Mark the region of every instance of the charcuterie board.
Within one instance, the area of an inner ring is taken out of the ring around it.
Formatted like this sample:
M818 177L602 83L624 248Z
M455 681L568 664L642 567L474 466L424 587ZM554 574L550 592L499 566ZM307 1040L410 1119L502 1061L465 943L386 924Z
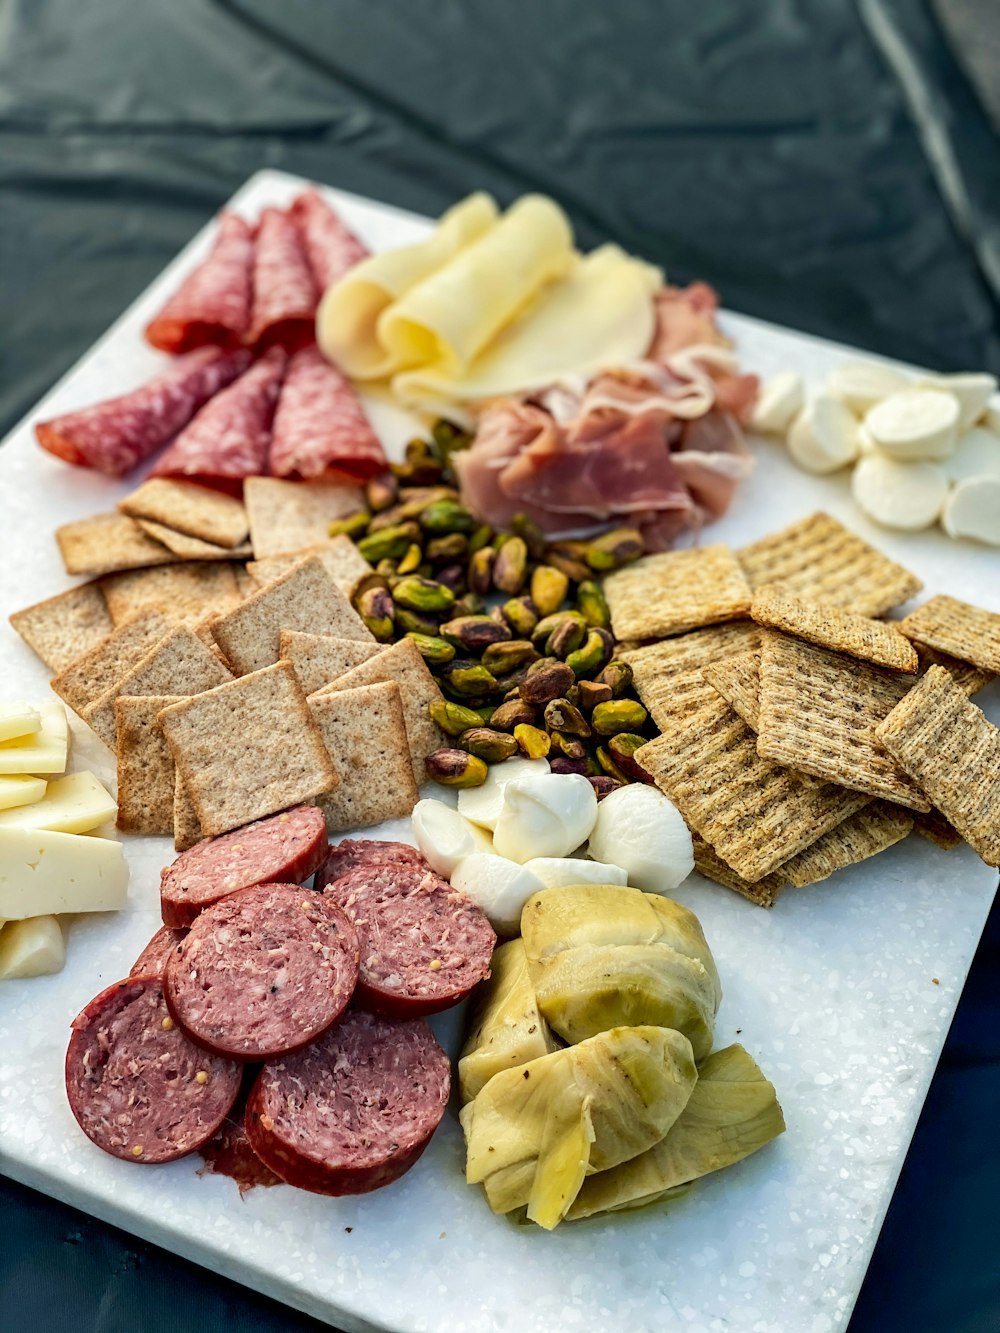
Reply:
M6 1174L342 1328L484 1332L515 1326L527 1333L555 1329L832 1331L846 1326L995 891L997 875L965 846L947 853L915 837L819 886L788 894L768 913L692 875L675 895L699 915L726 984L716 1043L740 1040L774 1080L789 1130L775 1145L670 1205L543 1232L492 1216L478 1192L464 1184L462 1134L451 1112L415 1169L393 1186L369 1196L334 1200L279 1187L240 1197L230 1179L196 1174L196 1160L141 1170L103 1155L77 1131L64 1096L62 1068L70 1021L92 995L124 974L159 922L158 870L173 854L166 839L128 839L131 887L125 912L74 920L63 973L0 985L0 1167ZM0 596L0 698L44 697L48 673L5 623L10 612L67 587L52 532L58 524L110 507L132 485L66 467L36 448L31 422L132 387L157 370L163 358L141 340L142 327L209 244L208 230L199 235L0 448L0 512L9 560ZM949 592L1000 612L1000 551L950 541L940 532L905 535L875 531L853 507L846 481L799 473L776 443L756 441L757 469L711 537L737 546L823 507L921 576L928 593ZM848 353L846 349L738 316L723 320L747 369L766 375L793 368L814 383ZM427 221L355 196L330 193L345 218L375 250L420 238ZM252 217L264 203L284 204L303 184L297 178L263 171L238 192L230 206ZM397 456L414 423L384 400L365 401L388 452ZM74 724L75 764L114 782L112 756L85 727ZM994 722L1000 721L1000 689L994 684L976 698ZM458 1041L458 1020L449 1014L434 1025L452 1054ZM405 837L404 820L382 826L377 836Z

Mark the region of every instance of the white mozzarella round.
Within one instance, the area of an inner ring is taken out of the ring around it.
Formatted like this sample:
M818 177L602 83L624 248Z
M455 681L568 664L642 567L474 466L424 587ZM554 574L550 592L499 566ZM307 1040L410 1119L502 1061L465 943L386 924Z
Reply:
M492 853L492 840L487 833L444 802L432 799L419 800L411 814L412 827L417 846L430 866L440 875L449 878L462 859L476 853Z
M862 415L884 397L908 387L909 381L903 373L878 361L862 359L845 362L833 370L827 378L825 385L826 392L840 399L856 414Z
M524 862L524 868L531 871L542 881L546 888L565 887L581 884L614 885L626 886L628 879L626 870L619 866L587 859L536 857Z
M521 912L526 901L545 886L542 880L527 867L502 856L488 853L474 853L463 860L451 876L452 887L464 893L481 908L498 934L504 936L513 936L519 933Z
M931 375L921 376L917 383L921 387L949 393L959 401L959 431L966 431L985 414L990 396L997 391L998 383L996 377L987 373L968 372L944 375Z
M784 371L765 381L761 386L749 423L751 430L765 435L783 435L804 406L805 398L802 378L795 371Z
M461 789L458 793L458 811L466 818L476 824L493 830L502 807L504 787L511 781L518 778L549 773L549 764L545 758L532 760L517 757L489 766L486 780L480 787Z
M559 774L545 773L517 779L505 785L502 806L494 830L494 847L498 853L522 864L533 857L565 857L589 838L597 817L598 803L594 789L585 777L577 774Z
M852 492L859 507L876 522L888 528L913 531L925 529L933 524L940 514L948 492L948 480L942 467L924 462L904 463L877 453L863 457L855 469L852 479Z
M874 406L865 417L864 424L878 447L887 455L901 461L941 461L953 453L957 443L960 411L957 398L952 394L932 389L909 389L890 395Z
M692 871L694 864L692 838L683 818L671 801L656 788L645 784L634 783L610 792L599 805L596 824L590 838L589 852L595 859L624 867L630 885L648 892L667 893L676 888Z
M950 537L957 538L969 538L994 546L1000 546L1000 477L975 477L960 482L946 499L942 515L942 525Z
M945 472L951 481L960 481L980 477L1000 477L1000 435L982 427L976 427L960 436L955 453L944 463Z
M810 472L821 474L835 471L851 463L857 458L859 450L858 423L850 411L840 400L828 395L820 395L798 414L787 433L786 441L789 452L798 465Z

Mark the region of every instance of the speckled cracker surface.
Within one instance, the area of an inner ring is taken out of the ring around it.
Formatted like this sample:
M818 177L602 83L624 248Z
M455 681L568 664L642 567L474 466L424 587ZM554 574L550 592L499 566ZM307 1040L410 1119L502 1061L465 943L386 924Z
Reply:
M359 579L364 575L372 572L372 567L349 538L342 534L300 552L273 556L248 563L248 571L258 586L263 586L285 573L296 563L306 555L314 555L321 560L332 580L346 596L350 596Z
M159 712L180 700L176 694L171 696L119 697L113 704L116 726L115 742L118 758L118 828L126 832L154 836L170 836L174 829L175 764L158 721Z
M900 631L910 639L952 656L985 672L1000 673L1000 614L987 611L949 596L941 595L932 598L900 622Z
M201 840L203 836L197 814L189 797L180 772L175 768L175 779L173 809L173 833L175 850L179 852L187 850Z
M176 559L173 554L146 534L133 519L116 511L67 524L56 529L55 535L67 574L77 575L100 575L169 563Z
M165 709L159 718L205 836L215 835L319 796L337 786L338 775L311 715L303 692L289 662L279 662Z
M800 597L846 608L863 616L879 616L915 595L924 586L918 578L823 512L818 512L736 552L751 588L778 583Z
M921 673L933 665L939 665L947 669L949 673L966 695L970 697L989 684L996 678L994 673L985 671L961 661L951 655L939 651L925 644L916 644L921 666Z
M887 802L873 801L783 865L781 872L794 887L804 887L827 878L838 870L871 858L909 835L914 825L913 816L900 807Z
M118 510L134 518L150 520L196 539L228 548L239 547L248 540L249 526L245 507L238 499L193 483L163 478L153 478L145 481L133 492L118 503Z
M231 563L215 561L189 561L152 569L140 569L114 574L104 579L102 585L112 620L117 624L127 617L144 611L157 610L174 622L198 620L212 611L224 612L242 602Z
M952 850L963 842L962 837L941 812L933 808L927 812L913 812L915 832L943 850Z
M704 877L733 891L759 906L769 908L774 904L786 881L781 870L752 883L743 878L716 853L714 849L695 833L692 838L695 868Z
M760 652L759 650L739 654L708 664L702 671L703 678L726 699L735 712L756 732L759 722L759 690Z
M621 639L642 639L679 633L699 627L746 616L750 606L751 592L736 556L727 546L719 544L647 556L605 578L604 587L615 635Z
M297 631L281 630L279 644L281 658L291 662L307 696L315 693L353 668L384 650L384 646L373 639L367 642Z
M877 738L902 766L918 782L933 803L987 864L1000 867L1000 730L993 726L941 666L933 666L876 729Z
M702 668L706 665L759 647L763 632L751 621L743 620L709 627L654 644L621 653L620 658L632 666L634 688L660 730L666 730L675 714L684 714L694 702L710 700L714 691L702 675Z
M171 625L163 615L154 611L133 618L119 625L92 648L76 658L52 679L51 688L80 716L84 708L111 687L169 632Z
M250 477L245 481L244 496L255 560L300 551L329 539L329 524L365 508L362 492L358 488L318 482L312 483L290 482L275 478Z
M253 553L249 542L230 548L179 532L153 520L137 519L136 521L145 533L163 545L179 559L218 560L237 560L246 559Z
M913 677L901 676L811 644L772 632L765 637L761 655L757 751L760 756L791 769L920 810L929 809L927 797L877 741L874 730L912 686Z
M100 583L95 581L81 585L14 613L9 617L11 625L41 660L55 672L59 672L82 654L94 647L112 631L113 625Z
M862 660L903 672L916 673L919 664L916 650L893 623L873 619L797 596L779 585L765 585L754 592L750 615L757 623Z

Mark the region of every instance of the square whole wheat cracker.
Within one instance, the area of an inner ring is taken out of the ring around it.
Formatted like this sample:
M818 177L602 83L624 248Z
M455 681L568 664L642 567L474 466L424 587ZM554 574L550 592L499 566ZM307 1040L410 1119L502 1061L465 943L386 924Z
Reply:
M348 536L342 534L309 548L304 551L268 557L248 562L247 569L257 586L262 587L288 571L298 561L308 555L315 555L321 560L329 575L344 594L350 598L360 578L372 571L372 567Z
M227 659L239 674L257 671L279 659L281 630L299 630L370 643L374 638L342 592L337 588L319 558L312 556L298 562L286 573L251 596L216 622L213 632Z
M123 622L97 644L64 667L50 682L52 690L81 717L83 709L110 688L154 647L171 629L170 623L161 613L153 611Z
M988 611L946 595L932 597L899 623L900 631L910 639L952 656L984 672L1000 673L1000 614Z
M192 631L211 652L216 659L226 671L228 678L235 674L231 671L230 666L214 636L214 626L220 618L220 613L212 612L191 624Z
M175 558L171 552L147 535L132 518L115 511L63 525L56 529L55 535L67 574L75 575L98 575L171 563Z
M245 564L239 563L234 563L233 572L239 594L244 599L258 590L258 585L251 575L247 572Z
M115 700L122 696L143 697L170 694L180 697L194 695L232 679L232 673L222 666L204 642L187 625L177 625L123 676L83 710L83 718L110 748L115 748Z
M923 586L919 579L825 513L819 512L736 551L749 584L754 590L768 584L779 584L801 598L837 606L867 617L880 616L914 596Z
M330 523L365 509L363 493L354 487L323 483L290 482L275 478L249 477L244 484L244 498L255 560L302 550L328 540Z
M759 724L759 678L761 653L757 650L731 656L719 661L712 662L702 669L703 677L730 705L737 714L756 732Z
M928 795L932 803L987 864L1000 867L1000 732L957 686L945 668L933 665L876 729L877 738Z
M164 546L180 559L219 560L245 560L253 553L249 542L229 548L177 531L153 520L137 519L136 521L145 533Z
M871 858L908 836L914 826L912 814L887 802L873 801L783 865L781 872L792 886L800 888L822 881L841 869Z
M915 809L928 810L930 803L922 791L876 740L875 729L913 685L913 677L898 675L806 642L772 632L765 637L761 655L757 750L761 757L803 773Z
M9 620L14 629L42 661L55 672L59 672L77 657L95 646L114 629L100 583L93 580L9 615Z
M972 696L989 684L996 678L994 673L985 671L961 661L954 657L923 644L916 645L921 667L920 675L932 665L939 665L947 669L955 681L967 696Z
M786 881L780 870L753 883L744 879L723 860L697 833L692 837L695 868L702 876L735 892L759 906L769 908L774 904Z
M665 733L636 751L636 759L681 812L686 822L743 878L755 884L868 802L865 795L828 783L809 783L758 755L754 733L717 692L702 681L707 694L693 700L686 712L677 711Z
M718 622L738 619L748 614L752 595L738 560L729 547L718 544L647 556L605 578L604 589L611 616L612 628L617 638L639 639L676 634Z
M136 519L148 520L205 542L228 548L236 548L247 542L249 533L247 513L243 503L233 497L190 482L153 477L145 481L133 492L118 503L119 511Z
M395 681L400 688L405 726L415 781L418 785L427 779L426 761L429 755L447 743L446 737L429 716L430 705L443 699L442 693L414 642L405 638L351 669L318 692L319 696L363 685Z
M919 663L916 650L893 623L873 619L797 596L781 585L765 585L754 592L750 616L759 624L853 657L902 672L916 673Z
M198 620L211 611L223 612L242 603L231 563L218 561L210 562L190 561L153 569L139 569L110 575L104 579L102 585L112 620L117 624L126 617L150 610L158 610L174 622Z
M281 630L279 641L280 658L291 662L307 696L312 695L353 668L382 652L384 646L374 640L366 642L298 631Z
M384 682L311 697L309 704L323 740L343 780L337 788L319 797L317 802L324 811L329 831L333 833L371 826L387 819L408 815L419 798L407 741L401 692L396 682Z
M339 779L290 663L280 662L163 709L160 715L161 725L204 834L210 837L302 802L311 801L338 786Z
M174 830L175 765L172 755L158 721L158 712L184 698L176 695L150 696L140 697L120 696L114 702L116 733L113 739L118 758L118 806L117 827L126 833L168 837Z
M715 692L701 674L704 665L759 648L763 632L752 621L742 620L711 626L655 644L620 653L620 658L632 667L634 688L656 725L662 730L668 729L674 714L683 714L697 701L709 701Z
M200 841L203 836L200 823L180 773L175 766L175 780L173 804L173 833L175 850L179 852L186 851Z

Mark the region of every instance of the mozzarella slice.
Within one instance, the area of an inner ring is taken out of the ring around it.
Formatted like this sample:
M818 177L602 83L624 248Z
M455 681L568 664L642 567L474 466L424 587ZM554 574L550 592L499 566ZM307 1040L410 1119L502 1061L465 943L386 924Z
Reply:
M59 774L66 770L69 736L65 707L60 701L42 703L38 709L41 720L40 729L34 734L0 742L0 774Z
M888 396L872 408L865 417L864 423L878 447L887 455L901 461L939 461L952 455L957 443L960 412L958 400L952 394L930 389L909 389Z
M859 457L863 457L873 453L879 453L878 448L867 427L862 422L858 427Z
M521 912L528 899L545 887L541 879L526 867L502 856L486 853L476 853L462 860L451 877L452 886L472 899L483 911L499 935L513 936L519 933Z
M957 538L967 537L994 546L1000 546L1000 476L994 477L977 477L961 481L954 489L946 501L942 515L942 525L950 537Z
M917 382L919 386L952 394L958 401L960 407L959 422L959 431L966 431L979 420L987 409L988 401L999 385L995 376L986 373L969 372L946 375L923 375Z
M0 813L0 828L14 827L76 833L86 833L115 818L117 811L116 803L92 772L82 772L51 781L42 799L30 805Z
M0 931L0 979L23 978L58 973L65 963L65 944L61 927L54 916L47 915L7 923Z
M129 872L120 843L96 837L79 837L68 833L3 827L0 831L0 916L10 920L49 914L117 910L125 904Z
M945 471L951 481L960 481L977 477L1000 477L1000 435L981 427L977 427L960 436L955 453L944 463Z
M754 431L769 435L783 435L789 428L794 419L804 406L805 398L802 378L795 371L784 371L763 382L750 421L750 428Z
M834 369L827 378L825 385L826 392L840 399L856 414L862 415L884 397L908 387L909 381L905 375L892 367L874 360L860 359L846 362Z
M597 817L598 805L595 790L586 778L578 774L556 774L548 773L517 779L504 786L502 807L494 829L494 848L500 854L522 864L533 857L564 857L587 841Z
M475 824L494 830L503 801L503 791L507 783L515 779L549 772L548 760L543 759L529 760L521 758L511 758L502 763L489 766L487 778L480 787L461 789L458 794L458 812Z
M412 827L418 848L432 868L440 875L449 878L462 860L476 853L490 854L493 850L492 841L487 833L444 802L432 799L419 800L411 814Z
M931 463L905 463L874 453L862 459L855 469L852 479L852 491L856 502L867 515L882 526L902 530L917 531L931 526L940 514L948 492L948 480L943 468Z
M45 794L47 784L44 778L24 776L0 776L0 811L5 811L24 806L40 800Z
M841 401L828 395L820 395L797 416L788 432L787 447L794 460L805 470L820 474L835 471L854 461L859 453L858 425L854 417Z
M41 718L37 709L24 705L8 705L0 704L0 741L28 736L38 732L41 725Z
M670 800L655 787L635 783L610 792L599 805L596 823L589 842L589 853L596 859L621 866L626 870L629 884L645 891L664 894L672 891L690 874L694 866L693 847L691 835L680 813Z
M565 887L580 884L627 885L627 873L622 867L588 859L535 857L525 862L523 867L535 874L547 888Z

